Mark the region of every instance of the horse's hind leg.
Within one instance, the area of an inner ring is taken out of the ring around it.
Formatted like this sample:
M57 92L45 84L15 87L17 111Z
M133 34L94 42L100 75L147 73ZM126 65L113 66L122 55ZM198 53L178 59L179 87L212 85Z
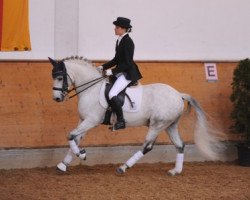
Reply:
M124 173L125 173L126 169L130 168L138 161L147 153L153 149L153 146L158 135L160 131L156 131L155 129L151 128L150 128L145 141L143 145L143 149L138 151L124 164L117 169L117 173L121 174Z
M169 126L166 130L171 140L175 146L177 151L175 166L174 168L168 171L168 174L173 176L181 173L183 168L184 154L184 149L185 145L180 136L178 130L177 126L178 124L178 119L176 122Z

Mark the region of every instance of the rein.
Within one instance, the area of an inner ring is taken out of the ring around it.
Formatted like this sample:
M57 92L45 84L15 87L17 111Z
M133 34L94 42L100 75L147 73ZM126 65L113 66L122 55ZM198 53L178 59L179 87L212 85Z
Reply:
M78 88L82 87L91 83L94 83L92 84L80 91L69 97L69 99L73 98L74 97L82 92L83 92L89 88L100 82L106 78L108 76L103 76L98 78L97 78L88 82L83 84L76 87L71 88L73 89L68 90L68 94L74 90L76 90Z

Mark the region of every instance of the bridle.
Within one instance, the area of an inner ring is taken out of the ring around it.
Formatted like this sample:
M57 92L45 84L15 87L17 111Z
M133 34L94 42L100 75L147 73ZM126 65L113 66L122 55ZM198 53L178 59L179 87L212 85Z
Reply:
M68 73L67 72L65 65L62 61L61 63L61 67L60 71L58 68L58 70L54 68L52 71L52 78L55 79L59 76L62 76L63 81L62 88L55 87L51 88L54 90L61 91L64 98L66 96L73 91L84 86L88 86L71 96L69 96L69 99L72 98L91 87L105 79L108 76L102 76L85 83L73 88L69 89L67 78L68 76L71 82L73 86L74 85L72 80Z
M68 92L69 92L68 85L67 77L69 77L71 79L69 75L68 76L67 71L64 63L62 62L59 64L61 65L61 69L59 69L53 68L52 73L52 78L55 79L59 76L62 76L63 78L63 83L62 88L55 87L51 88L54 90L61 91L65 97Z

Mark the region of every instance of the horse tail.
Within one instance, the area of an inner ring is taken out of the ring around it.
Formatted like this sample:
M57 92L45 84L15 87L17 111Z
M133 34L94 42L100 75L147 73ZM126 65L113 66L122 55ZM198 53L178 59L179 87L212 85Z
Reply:
M220 142L219 138L214 134L216 131L207 120L205 113L197 101L189 95L187 94L182 94L182 98L187 101L188 101L189 106L189 110L191 106L195 109L197 117L197 120L195 125L194 134L194 141L198 148L201 152L205 156L212 160L222 160L223 158L220 151L224 150L224 144Z

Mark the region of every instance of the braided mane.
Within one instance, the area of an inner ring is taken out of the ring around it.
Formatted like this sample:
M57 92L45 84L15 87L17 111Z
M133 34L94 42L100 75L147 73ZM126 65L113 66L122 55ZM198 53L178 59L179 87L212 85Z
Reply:
M87 60L89 59L82 57L84 56L70 56L72 57L67 57L60 60L61 61L65 62L66 61L72 61L82 64L87 64L93 66L91 67L95 67L95 65L91 62L93 61Z

